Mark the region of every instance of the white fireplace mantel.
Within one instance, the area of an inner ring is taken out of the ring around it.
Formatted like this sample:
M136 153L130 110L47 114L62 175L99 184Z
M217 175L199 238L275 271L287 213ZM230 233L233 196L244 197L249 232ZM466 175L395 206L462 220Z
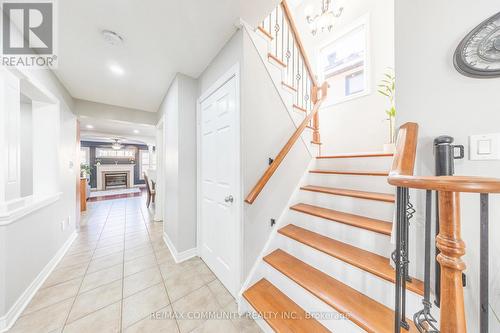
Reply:
M97 166L96 174L97 182L97 190L104 190L104 173L109 172L126 172L128 175L128 181L129 187L134 186L134 170L135 164L102 164Z

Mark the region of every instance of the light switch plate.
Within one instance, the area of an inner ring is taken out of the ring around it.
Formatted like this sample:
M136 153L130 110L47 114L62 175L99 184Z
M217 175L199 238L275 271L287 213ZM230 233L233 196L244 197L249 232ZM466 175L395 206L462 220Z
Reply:
M500 133L492 133L494 134L471 135L469 138L469 154L470 160L500 160Z

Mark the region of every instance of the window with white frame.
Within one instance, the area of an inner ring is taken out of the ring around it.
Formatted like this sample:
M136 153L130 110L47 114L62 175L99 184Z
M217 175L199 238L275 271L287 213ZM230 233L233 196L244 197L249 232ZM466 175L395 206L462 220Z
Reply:
M144 181L144 172L147 170L156 170L156 154L151 152L147 150L140 150L139 155L139 159L140 159L139 163L140 171L140 179Z
M131 159L135 158L135 149L121 149L117 150L110 148L96 148L96 158L100 158L121 159Z
M88 147L81 147L80 152L80 164L90 165L90 148Z
M368 76L369 78L368 57L368 15L360 19L342 33L338 35L321 48L318 53L319 58L318 62L322 78L330 85L327 98L323 105L330 106L351 99L369 94Z

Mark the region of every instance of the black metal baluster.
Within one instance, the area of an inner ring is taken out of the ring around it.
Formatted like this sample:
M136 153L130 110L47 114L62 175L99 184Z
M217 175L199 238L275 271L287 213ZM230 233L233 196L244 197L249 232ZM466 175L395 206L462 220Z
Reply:
M432 315L430 310L432 306L430 299L430 291L431 259L431 251L432 205L432 190L426 190L426 200L425 231L425 244L424 277L424 298L422 301L424 308L415 314L413 318L415 325L419 332L424 333L438 333L437 322Z
M278 13L279 11L277 7L276 11L275 20L275 24L274 29L276 38L275 43L275 50L274 54L277 58L278 56L278 40L279 32L278 17Z
M284 22L284 12L281 10L280 9L281 15L281 39L282 43L281 52L281 60L284 62L285 55L284 54L284 34L285 27Z
M271 35L273 30L272 27L272 12L269 16L269 32Z
M291 83L294 88L296 87L295 82L295 41L296 40L292 39L292 68ZM296 92L295 93L296 95Z
M286 45L286 83L289 84L290 84L290 54L291 56L290 49L290 27L287 23L286 28L287 26ZM291 85L293 86L293 82Z
M302 75L302 86L301 103L300 105L303 109L304 108L304 104L305 88L305 81L304 76L305 78L304 65L304 59L302 59L302 67L301 71Z
M489 221L489 195L486 193L481 193L480 196L480 333L488 333L489 293L489 241L488 237Z
M408 188L402 188L402 205L404 208L402 219L403 224L401 230L402 234L401 238L402 242L400 259L402 267L401 275L402 273L401 304L401 326L407 330L409 330L409 325L406 319L406 284L408 280L408 262L409 264L408 255L409 233L409 220L408 216L409 196L409 192Z
M396 249L392 254L392 258L395 264L396 275L395 288L395 310L394 333L401 333L401 290L402 286L401 279L401 261L400 257L401 251L401 230L402 214L404 211L401 198L402 188L398 187L397 190L397 199L396 204L397 208L396 221Z

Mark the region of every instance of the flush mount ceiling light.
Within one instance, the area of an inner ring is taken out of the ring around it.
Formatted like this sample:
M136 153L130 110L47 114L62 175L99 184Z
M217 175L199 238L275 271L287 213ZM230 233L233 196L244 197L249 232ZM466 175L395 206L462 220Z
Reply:
M89 124L85 126L87 127L85 128L89 129L93 129L94 127L94 126Z
M104 29L106 30L102 30L101 34L106 42L111 45L119 45L123 43L123 37L121 36L117 33L113 31Z
M110 71L117 75L124 75L125 72L123 68L115 64L113 64L109 66Z
M140 131L136 129L132 131L136 134L139 134L140 132Z
M343 11L343 7L339 7L339 8L335 10L331 0L322 0L321 12L316 14L306 13L306 20L310 27L311 34L315 37L318 33L322 33L326 31L331 32L333 28L334 23L336 19L340 17Z

